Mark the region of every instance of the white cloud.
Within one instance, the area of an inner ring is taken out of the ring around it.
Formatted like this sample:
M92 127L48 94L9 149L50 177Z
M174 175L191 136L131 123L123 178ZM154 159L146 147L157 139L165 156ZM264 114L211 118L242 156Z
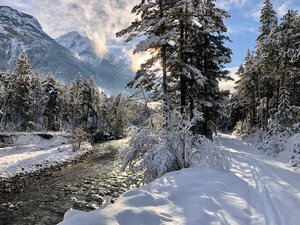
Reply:
M280 5L279 6L276 11L277 11L278 15L281 17L287 13L289 9L292 9L291 3L293 2L289 1L286 1L286 2Z
M256 21L260 21L260 18L262 5L259 5L261 6L252 12L251 13L251 17Z
M235 86L235 82L239 79L237 75L236 74L237 70L238 72L238 67L233 67L235 68L227 68L229 69L226 69L230 71L230 75L233 79L233 81L221 81L219 84L220 89L223 90L230 90L231 94L232 93L235 91L234 86Z
M216 4L217 6L226 10L228 10L232 7L236 7L240 8L244 6L249 2L252 0L217 0Z
M257 28L251 25L252 26L228 26L228 33L233 34L241 34L245 32L256 33L257 33Z
M148 52L145 52L133 54L133 50L132 49L128 50L124 48L122 49L122 53L128 57L132 63L131 66L131 71L133 72L137 72L140 68L141 64L145 63L151 56L152 55Z

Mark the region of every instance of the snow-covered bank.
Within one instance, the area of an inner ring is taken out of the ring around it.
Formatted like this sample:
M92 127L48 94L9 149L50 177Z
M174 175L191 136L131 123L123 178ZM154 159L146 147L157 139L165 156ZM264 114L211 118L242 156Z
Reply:
M277 160L282 160L288 165L292 167L300 167L300 124L296 124L291 128L285 128L281 130L275 132L271 131L264 131L261 129L253 133L249 134L245 134L241 136L243 141L251 144L259 149L267 155L272 156L278 158Z
M70 141L71 135L70 133L62 132L0 132L0 138L2 147L20 147L41 146L57 146L63 144L68 144ZM1 150L4 148L0 148Z
M203 169L185 169L180 171L169 173L140 189L134 189L124 194L112 205L90 212L70 212L66 214L65 219L60 225L74 225L78 224L83 225L98 225L102 224L113 225L117 224L130 225L136 225L147 224L151 225L164 224L180 225L187 224L192 224L196 225L203 224L247 224L254 218L258 223L262 218L261 213L255 209L251 202L250 189L246 182L233 174L215 170Z
M69 143L70 135L63 133L1 133L2 137L9 139L10 147L0 148L0 178L3 182L17 176L33 173L37 171L42 171L49 168L71 162L82 157L84 155L91 149L91 145L88 142L83 145L81 150L73 151L72 145Z
M217 143L223 150L231 152L233 165L229 173L216 170L191 168L169 173L140 189L134 189L123 194L114 204L89 212L81 212L73 210L66 213L64 220L60 225L112 225L116 224L127 225L132 225L185 224L195 225L204 224L259 225L267 224L278 225L293 225L298 224L300 217L298 209L300 202L300 173L286 166L285 154L278 158L270 158L254 147L244 142L240 139L229 135L219 135Z

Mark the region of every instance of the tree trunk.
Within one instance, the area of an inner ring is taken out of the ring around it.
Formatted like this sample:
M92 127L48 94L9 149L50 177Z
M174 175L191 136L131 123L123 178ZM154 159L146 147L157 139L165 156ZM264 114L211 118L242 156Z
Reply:
M162 70L163 76L162 80L163 102L163 108L165 120L165 124L166 128L168 126L169 114L169 102L167 86L167 68L166 49L166 45L163 45L161 48L162 60ZM159 7L160 17L161 19L164 15L163 6L162 0L159 0ZM161 25L162 33L164 33L165 27L165 25L163 24Z
M181 109L181 113L184 118L185 115L185 111L187 95L187 84L186 77L183 73L183 68L181 68L180 81L180 93ZM179 54L180 60L182 63L186 63L185 61L185 57L183 52L184 42L184 26L183 19L181 19L180 24L180 47ZM183 11L181 8L181 18L183 18Z

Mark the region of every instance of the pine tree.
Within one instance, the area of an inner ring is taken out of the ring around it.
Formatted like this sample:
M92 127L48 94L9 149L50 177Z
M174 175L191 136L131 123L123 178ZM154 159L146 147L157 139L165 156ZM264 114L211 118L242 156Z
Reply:
M61 107L61 98L60 100L61 95L61 91L58 82L54 79L53 74L50 73L43 82L42 86L44 95L43 99L44 109L44 113L43 113L47 120L46 123L46 128L47 130L58 131L61 129L61 119L60 115L61 111L60 105Z
M168 79L167 74L169 70L168 67L169 62L168 58L171 54L171 47L169 43L170 36L174 34L169 29L170 25L169 9L175 5L176 1L168 1L162 0L152 1L154 0L146 1L142 0L141 3L135 6L132 11L139 19L137 19L127 28L117 33L117 37L127 35L126 41L129 42L138 37L142 36L145 38L137 44L134 53L147 52L151 54L150 59L145 62L138 71L134 80L128 86L138 88L142 87L147 91L152 92L152 95L157 101L162 99L164 107L164 111L167 123L169 111L169 100ZM161 69L157 69L157 64L161 65Z
M280 95L278 111L276 113L274 117L274 122L284 127L289 127L292 125L293 117L290 106L289 98L289 94L286 88L282 88Z
M277 25L277 18L276 13L271 2L271 0L264 0L264 5L261 11L260 19L260 23L261 25L259 30L260 34L258 38L258 40L265 39Z
M277 30L277 34L279 39L278 43L279 55L279 68L278 72L280 81L280 88L285 84L287 84L291 93L292 98L291 99L292 104L295 105L297 104L296 95L299 90L300 86L299 69L294 66L293 59L293 53L299 51L299 36L300 30L298 20L299 16L297 11L289 10L285 16L283 17L282 21L279 25Z
M108 101L106 94L97 87L94 77L88 80L83 78L79 74L71 86L64 85L55 79L51 72L46 78L42 79L38 73L33 73L26 54L23 54L18 61L15 72L11 73L0 73L0 127L5 129L18 130L43 130L41 129L56 131L63 129L70 130L82 125L90 132L94 132L99 128L105 131L110 123L107 111ZM125 115L125 123L121 125L123 133L127 123L127 118ZM121 120L123 114L121 113L117 117Z
M33 112L33 120L34 124L32 125L36 128L34 129L40 129L39 123L40 125L43 112L43 108L41 104L42 99L43 95L42 90L42 80L39 74L37 73L33 73L31 85L32 94L33 104L32 102Z
M82 105L81 107L82 101L82 96L81 94L83 90L84 86L84 82L82 76L79 74L78 74L75 79L71 87L70 88L70 95L72 111L72 117L71 115L72 121L72 127L74 128L80 125L81 125L82 121L81 120L83 112L82 111Z
M278 58L278 52L276 46L277 41L274 32L277 26L277 18L276 13L270 0L265 0L264 5L261 11L259 35L257 39L256 48L257 73L258 89L258 102L260 103L259 108L260 127L266 129L270 112L270 100L274 95L274 83L276 86L276 66Z
M60 85L61 93L60 91L61 107L60 105L61 110L60 115L61 113L62 126L64 130L69 130L73 129L72 118L72 112L73 110L71 102L70 87L69 85Z
M218 79L227 78L228 72L223 70L224 64L229 62L231 51L223 45L229 39L222 34L227 30L222 20L229 15L224 11L216 8L213 0L205 1L193 0L165 1L161 0L157 1L143 1L133 9L133 13L139 14L141 19L137 19L130 27L118 33L117 36L128 35L127 41L132 41L133 38L143 35L145 39L139 42L136 46L135 52L146 51L153 51L152 56L142 67L137 73L135 80L129 84L138 88L143 88L147 91L155 90L154 94L156 100L163 99L165 116L167 121L168 115L172 109L180 107L181 114L185 115L189 109L191 119L192 118L194 109L197 108L204 111L205 116L205 121L202 125L202 133L210 138L215 126L214 122L219 114L222 106L222 102L224 95L219 89L218 84ZM161 75L157 65L158 62L161 66ZM170 92L172 93L172 100L168 97Z
M236 100L239 102L237 103L242 109L243 114L241 116L243 123L246 122L245 126L247 131L252 127L257 125L257 107L258 85L256 68L255 59L254 55L248 50L247 55L245 59L245 65L240 67L237 73L240 79L236 83Z
M127 105L127 101L119 95L115 97L111 97L109 100L109 104L107 109L107 113L106 115L108 119L108 130L117 138L124 137L126 128L128 123Z
M225 64L231 61L230 55L232 51L223 44L230 39L224 34L227 30L223 20L229 17L228 13L223 10L216 8L214 0L210 0L205 2L199 10L203 12L198 15L198 23L202 25L200 34L198 37L199 39L195 46L198 51L198 55L195 59L200 61L199 68L205 78L206 81L202 90L202 94L195 97L199 104L198 106L203 113L204 122L201 133L207 137L212 138L212 133L217 130L215 122L222 113L223 106L223 102L228 94L229 93L220 91L219 86L219 80L224 79L230 79L228 76L228 71L224 69Z
M299 47L300 25L300 17L297 11L289 10L278 25L276 15L270 0L265 0L261 13L260 23L261 21L260 32L256 44L255 55L250 56L248 52L246 61L239 73L240 80L237 84L237 93L232 96L231 105L234 105L233 112L233 116L239 116L232 121L245 120L245 115L240 114L235 110L240 110L246 113L248 118L250 118L250 123L247 130L258 126L267 131L270 138L274 133L279 134L294 123L300 122L298 114L300 103L299 95L300 93L300 79L299 72L300 52ZM275 145L265 145L273 147L280 144L273 142L271 143ZM266 138L266 144L270 139Z
M89 130L96 131L98 127L97 123L100 116L101 111L101 107L103 103L104 99L103 93L100 92L99 88L98 88L94 77L93 77L89 79L89 83L90 93L91 97L89 105L90 109L90 115L92 123L92 125Z
M10 113L12 113L13 109L11 102L13 95L13 88L12 79L11 81L12 74L8 73L1 72L0 75L0 89L1 95L0 102L1 100L0 117L0 122L1 126L3 122L3 118L5 119L4 128L6 131L7 118Z
M17 60L15 73L13 74L12 79L14 79L12 87L13 88L12 92L13 96L11 100L11 104L13 108L15 113L14 117L17 122L18 129L24 131L28 128L33 119L33 113L34 115L33 106L33 102L34 102L32 90L32 84L31 84L33 77L33 72L32 72L28 57L26 53L22 53L19 59Z

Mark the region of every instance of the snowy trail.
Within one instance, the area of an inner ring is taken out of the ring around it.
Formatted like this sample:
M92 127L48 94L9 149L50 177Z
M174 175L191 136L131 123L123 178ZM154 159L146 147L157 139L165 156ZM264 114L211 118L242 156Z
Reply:
M300 224L300 213L298 209L300 204L300 173L286 166L288 161L287 154L280 154L278 158L272 158L264 155L255 147L242 141L242 140L231 135L219 134L216 143L224 150L231 152L232 156L232 172L247 182L254 190L252 202L256 206L256 210L261 211L265 218L266 225L291 225Z

